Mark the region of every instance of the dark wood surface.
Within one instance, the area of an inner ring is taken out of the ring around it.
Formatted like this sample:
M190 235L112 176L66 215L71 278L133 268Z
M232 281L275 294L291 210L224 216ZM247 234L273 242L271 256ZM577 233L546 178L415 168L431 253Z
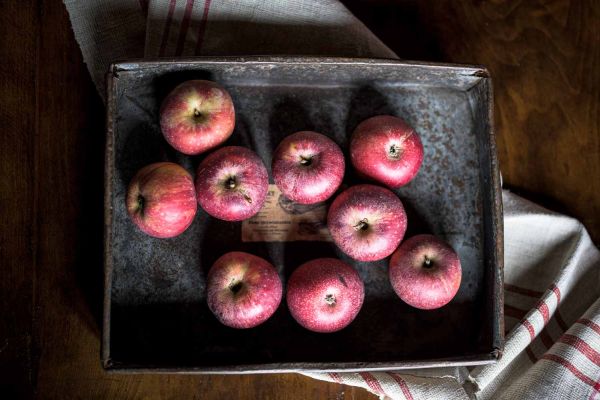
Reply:
M103 106L91 82L74 38L65 8L59 0L0 2L0 116L2 131L0 138L0 386L1 398L116 399L242 398L247 399L371 399L375 397L360 389L315 381L298 375L211 376L107 375L99 367L99 320L101 311L102 245ZM499 153L505 185L549 207L577 217L584 222L597 244L600 236L600 1L440 1L348 0L344 3L402 58L439 61L486 64L494 79Z

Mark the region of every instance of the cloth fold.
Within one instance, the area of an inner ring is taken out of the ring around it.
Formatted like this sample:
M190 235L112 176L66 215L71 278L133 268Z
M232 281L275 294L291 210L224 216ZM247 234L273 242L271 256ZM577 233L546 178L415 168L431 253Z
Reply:
M305 374L313 378L362 387L383 398L402 399L458 399L462 398L541 399L600 399L600 255L581 223L571 218L549 211L504 190L505 268L505 325L507 332L504 354L498 363L469 369L465 367L379 372ZM92 0L84 2L65 0L75 35L88 68L101 96L104 97L104 77L110 62L123 59L212 55L291 54L395 58L394 54L337 0L107 0Z

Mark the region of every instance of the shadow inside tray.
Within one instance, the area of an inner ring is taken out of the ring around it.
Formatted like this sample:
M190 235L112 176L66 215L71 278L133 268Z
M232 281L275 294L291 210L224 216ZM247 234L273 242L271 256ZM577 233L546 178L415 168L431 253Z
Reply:
M375 87L371 85L363 85L354 91L351 97L349 111L346 123L346 129L349 136L359 124L359 123L371 117L379 115L396 115L395 111L388 103L385 96Z
M298 241L288 242L283 243L285 251L285 261L284 277L286 282L294 271L301 265L311 260L319 258L337 258L337 254L335 246L333 243L316 241L312 242ZM310 248L310 252L306 250Z
M156 125L148 123L140 123L124 135L123 151L115 154L115 168L121 187L126 188L137 172L142 168L152 163L164 161L170 161L168 147Z
M274 147L273 149L286 137L298 131L313 130L317 129L314 122L310 117L306 109L301 105L299 101L289 97L284 97L273 105L269 120L269 125L270 137Z
M144 304L127 306L116 304L112 305L111 359L114 364L131 365L151 365L157 367L227 366L287 362L317 362L390 361L449 357L477 353L477 330L475 326L465 325L461 315L471 312L472 305L462 304L451 304L437 311L422 311L411 308L396 298L367 300L356 320L347 328L335 333L321 334L308 331L298 325L289 314L284 301L270 320L255 328L238 330L222 326L211 313L205 303ZM395 320L395 315L402 315L402 320Z
M432 226L419 212L417 208L413 205L411 201L400 196L403 205L407 216L407 229L403 241L413 236L421 234L433 234Z
M218 218L207 217L202 227L203 232L200 255L203 275L207 276L209 269L219 257L229 252L236 251L247 252L260 257L270 260L269 250L264 242L241 242L241 236L242 222L230 222L217 219ZM201 208L200 212L205 213Z

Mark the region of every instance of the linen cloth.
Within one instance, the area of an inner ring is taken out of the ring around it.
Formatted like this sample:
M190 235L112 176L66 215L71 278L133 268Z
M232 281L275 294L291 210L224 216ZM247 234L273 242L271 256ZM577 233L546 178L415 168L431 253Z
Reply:
M362 387L383 398L402 399L600 399L600 255L581 223L571 218L551 212L504 190L505 270L505 325L507 333L504 354L498 363L484 366L358 373L309 373L313 378ZM306 55L361 56L390 58L397 57L337 0L95 0L85 1L65 0L75 35L88 68L100 94L104 96L104 77L110 62L122 59L149 57L173 57L200 55L300 54Z

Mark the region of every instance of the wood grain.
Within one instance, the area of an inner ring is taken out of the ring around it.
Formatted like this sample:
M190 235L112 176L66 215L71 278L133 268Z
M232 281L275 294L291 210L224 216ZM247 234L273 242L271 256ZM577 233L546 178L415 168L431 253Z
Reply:
M34 183L36 168L35 156L36 150L36 68L37 34L36 23L38 15L36 2L24 2L17 4L0 2L0 47L2 54L0 65L0 123L2 127L0 137L0 314L0 393L7 398L30 397L32 393L32 335L33 295L35 255L35 208L36 196ZM22 25L32 29L21 30Z
M83 63L61 0L34 0L18 2L0 2L0 120L4 129L0 139L0 272L0 381L2 398L83 399L208 399L213 398L268 399L374 399L366 390L321 382L297 375L195 376L159 375L108 375L101 369L99 359L99 326L102 286L102 191L104 128L104 109ZM596 241L600 241L600 53L600 1L550 1L348 0L343 2L402 58L484 64L492 71L496 94L496 118L501 166L506 184L539 202L582 219Z
M597 244L600 240L600 2L593 0L558 0L554 1L528 0L465 1L437 0L415 1L395 0L346 1L350 9L363 18L369 27L402 58L463 63L482 64L489 69L494 82L496 127L500 165L506 187L552 209L574 216L582 221Z
M501 169L507 186L558 210L581 219L597 243L600 237L600 1L583 1L519 1L481 2L475 7L467 7L466 3L456 2L443 13L437 12L433 17L440 36L455 38L444 44L443 50L449 61L475 62L487 65L494 80L499 153Z

